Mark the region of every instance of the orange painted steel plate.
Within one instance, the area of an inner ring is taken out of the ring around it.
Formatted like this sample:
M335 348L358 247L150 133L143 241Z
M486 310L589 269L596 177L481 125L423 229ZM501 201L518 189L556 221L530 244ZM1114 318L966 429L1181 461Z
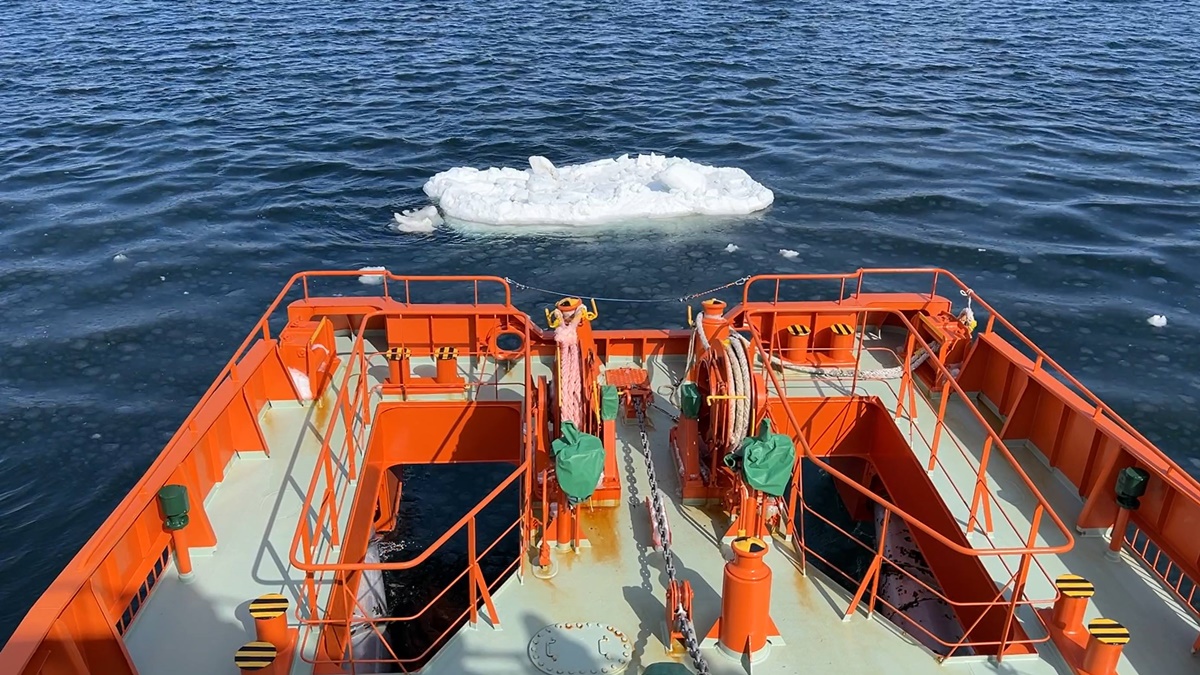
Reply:
M615 369L609 369L604 372L606 383L620 388L630 388L647 387L649 382L649 375L646 369L630 367Z

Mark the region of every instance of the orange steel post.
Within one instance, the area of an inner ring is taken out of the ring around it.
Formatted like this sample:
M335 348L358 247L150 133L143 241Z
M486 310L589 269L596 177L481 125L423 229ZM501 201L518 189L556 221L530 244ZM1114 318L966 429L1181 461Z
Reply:
M947 405L950 393L950 384L948 378L943 384L940 396L939 406L931 446L931 456L927 466L927 471L932 472L936 466L938 446L943 429Z
M855 329L851 324L843 323L835 323L829 328L830 334L830 340L829 344L830 356L834 361L843 363L852 361L854 357Z
M1128 527L1131 512L1129 508L1120 507L1111 534L1109 544L1109 557L1118 558L1124 542L1125 533Z
M176 563L178 572L181 580L186 581L193 579L193 570L189 548L186 542L186 537L183 530L171 530L171 539L176 556Z
M477 593L477 587L475 579L475 569L477 564L476 553L476 524L475 519L473 516L467 523L468 566L469 606L469 621L472 626L476 625L478 621L478 615L477 604L478 600Z
M1002 660L1016 611L1016 607L1025 589L1032 557L1032 553L1026 552L1021 555L1018 571L1014 576L1015 581L1013 590L1005 618L1005 622L996 656L998 661ZM1026 542L1026 548L1031 549L1035 546L1038 531L1044 508L1039 504L1036 508L1032 520L1029 536Z
M911 332L906 340L904 360L902 366L901 382L899 390L897 393L897 404L895 414L896 419L900 418L905 409L904 399L909 390L912 386L912 376L910 371L907 366L912 360L914 349L914 339ZM912 410L909 411L910 419L912 416Z
M719 645L728 653L737 655L748 654L752 656L766 646L768 638L779 634L770 616L771 571L762 558L769 552L766 542L758 537L745 537L735 540L731 546L735 558L725 566L722 590L722 614L708 637L717 636Z
M1060 594L1053 607L1051 622L1051 627L1071 636L1083 630L1083 619L1089 600L1096 592L1093 584L1080 576L1071 574L1064 574L1056 578L1055 585Z
M873 615L873 609L877 592L878 579L881 572L887 535L891 514L890 510L885 510L882 524L880 530L882 534L878 543L876 553L860 585L848 606L842 621L847 621L852 617L863 598L869 585L873 586L871 601L868 607L868 616Z
M786 328L784 339L784 347L783 354L786 359L793 362L802 361L807 357L811 331L809 326L801 324L792 324Z
M273 645L278 651L283 651L289 644L286 614L289 604L287 598L280 594L266 594L252 601L249 606L249 612L254 620L257 640Z
M441 384L452 384L461 381L458 372L457 353L457 349L452 347L440 347L436 354L436 370L435 381Z
M1130 634L1127 628L1114 620L1105 618L1100 618L1089 622L1087 627L1089 635L1083 658L1082 670L1089 675L1116 675L1118 665L1123 647L1130 641Z

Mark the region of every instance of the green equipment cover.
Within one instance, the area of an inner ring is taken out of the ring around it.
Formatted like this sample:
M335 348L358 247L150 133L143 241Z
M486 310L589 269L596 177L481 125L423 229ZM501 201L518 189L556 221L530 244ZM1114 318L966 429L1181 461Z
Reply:
M744 439L736 451L726 456L724 460L726 465L735 469L740 458L744 478L751 487L773 496L782 496L791 477L795 459L795 448L791 438L785 435L771 433L769 420L764 418L757 436L750 436Z
M601 419L607 421L616 419L618 414L619 406L619 396L617 387L611 385L601 386Z
M684 382L680 388L680 410L682 415L689 419L698 419L701 405L701 398L699 390L696 384L691 382Z
M562 436L552 442L552 453L554 457L557 477L560 486L567 495L569 503L573 505L588 498L592 495L603 472L605 455L602 441L595 436L581 432L569 420L561 425Z

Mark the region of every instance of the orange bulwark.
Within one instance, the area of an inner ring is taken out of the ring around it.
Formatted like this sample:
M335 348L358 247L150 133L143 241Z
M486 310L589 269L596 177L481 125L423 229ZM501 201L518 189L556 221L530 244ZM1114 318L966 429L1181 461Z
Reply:
M258 673L327 675L359 672L488 673L585 672L685 663L691 669L772 675L809 660L823 672L944 673L944 662L990 660L1016 675L1060 674L1060 662L1078 675L1190 672L1197 633L1194 581L1200 577L1200 485L953 275L938 269L881 269L842 274L762 275L745 282L739 302L706 297L686 328L677 306L676 328L606 330L594 300L556 297L543 327L514 305L509 281L493 276L383 276L365 296L356 271L299 273L283 289L146 473L30 610L0 655L0 673L19 675ZM478 503L461 505L421 547L380 556L379 538L412 526L399 507L422 487L407 469L453 464L499 467ZM575 460L597 469L594 492L569 499L561 438L568 418L602 450ZM406 592L439 581L404 611L369 593L392 575L404 575ZM770 463L783 446L795 450L791 463Z

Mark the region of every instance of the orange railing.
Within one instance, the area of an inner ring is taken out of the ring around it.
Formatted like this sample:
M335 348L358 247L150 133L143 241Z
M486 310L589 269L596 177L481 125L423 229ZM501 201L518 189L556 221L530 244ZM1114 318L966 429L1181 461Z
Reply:
M251 374L238 367L259 343L272 339L271 324L287 299L300 286L307 300L309 279L338 277L355 278L364 274L359 271L323 271L295 273L284 285L220 371L145 473L33 606L0 654L0 671L7 673L39 672L38 656L49 642L75 639L66 624L85 616L95 618L95 626L127 626L140 608L153 591L145 581L149 575L160 575L165 564L162 552L169 538L158 529L148 535L145 524L159 518L155 496L160 488L172 481L173 474L202 451L203 442L220 419L215 398L220 390L229 386L242 387ZM507 305L512 294L506 281L497 277L436 277L441 281L471 280L476 287L475 304L479 304L478 284L500 284ZM430 277L404 277L382 272L386 284L404 284L406 300L410 283ZM102 568L112 567L114 559L119 559L120 577L101 572ZM117 673L133 665L112 662L103 666ZM203 501L209 486L203 485L192 501ZM108 580L102 584L92 583L100 575ZM109 639L120 640L121 627ZM128 565L128 560L142 560L141 564Z
M348 636L355 625L369 624L381 639L390 624L419 620L453 587L467 576L469 588L469 607L420 655L404 659L391 652L392 658L382 660L406 670L409 665L419 663L453 631L464 617L476 623L480 600L488 607L491 621L499 622L490 595L495 584L519 564L524 568L525 556L518 556L490 585L484 578L480 561L517 527L524 543L532 527L530 496L532 460L532 436L527 433L523 441L523 457L520 465L463 517L412 560L372 564L359 561L331 561L343 537L338 524L347 499L352 498L351 481L358 479L358 466L366 460L367 428L370 422L373 398L381 387L370 387L367 369L370 361L364 337L368 319L405 316L405 311L380 311L367 315L357 333L333 408L341 413L323 437L317 463L307 489L302 513L316 516L299 518L290 552L291 564L306 573L296 614L305 629L299 644L310 645L314 632L319 640L334 630L338 636ZM466 529L468 556L466 569L421 610L410 616L370 619L347 610L345 616L329 617L332 607L350 608L357 605L355 580L362 571L396 571L414 569L427 561L452 538ZM479 514L516 482L521 481L521 504L519 517L481 553L477 554L476 523ZM373 661L353 658L347 637L333 639L338 650L302 650L301 655L308 663L336 663L354 672L356 665ZM504 311L486 310L487 319L510 319L524 326L522 357L528 364L532 351L531 322L509 305ZM523 412L525 429L533 429L532 408L528 397L532 389L532 368L525 368L523 384L519 385L525 393ZM481 366L475 389L486 386L486 362L490 352L486 346L483 350L460 350L459 355L478 358ZM339 431L342 436L340 444L333 443ZM409 298L409 284L405 283L405 295Z
M1073 548L1074 540L1070 532L992 428L973 405L968 408L987 435L976 471L967 532L973 531L977 522L976 515L982 508L986 530L990 530L990 503L997 503L988 486L987 470L995 449L1037 502L1030 530L1022 546L979 549L964 546L948 538L934 527L910 515L888 499L870 490L825 461L814 452L800 431L802 427L791 408L785 404L783 409L794 432L793 438L807 460L885 510L885 518L900 517L910 529L917 529L957 554L978 558L989 556L1021 556L1018 568L990 603L957 603L901 569L897 569L951 606L963 607L972 606L989 608L981 612L977 624L995 607L1004 611L1005 628L999 641L969 640L974 624L966 630L961 640L950 642L930 633L929 637L947 649L946 659L964 648L996 647L1000 657L1009 645L1043 641L1047 639L1011 640L1012 623L1017 607L1045 603L1054 599L1035 600L1024 597L1033 556L1062 553ZM867 574L862 580L847 612L849 617L870 589L870 608L879 601L900 616L903 612L877 598L878 579L884 565L890 563L883 554L885 544L881 539ZM799 537L801 550L830 566L804 543L802 530L796 531L796 521L802 521L805 510L834 525L803 502L798 472L794 477L788 512L800 515L789 520L793 534ZM891 316L906 329L908 336L903 364L909 363L917 346L932 355L936 354L902 312L870 307L870 314ZM1064 541L1054 546L1037 544L1040 521L1047 514ZM751 331L755 345L767 344L750 319L769 311L746 306L743 311L742 329ZM949 391L969 400L945 366L934 356L927 361L933 364ZM763 374L771 383L778 398L786 402L788 391L770 366L769 358L763 361ZM903 367L901 391L897 393L897 417L901 412L905 391L913 391L912 373ZM867 549L872 548L835 525L836 529ZM938 429L944 426L945 407L939 412ZM856 362L861 362L862 341L859 341ZM850 391L857 390L857 375L855 371ZM1002 598L1011 585L1012 591L1008 600ZM929 633L915 621L909 620L910 624ZM932 461L936 459L936 450L931 443Z

